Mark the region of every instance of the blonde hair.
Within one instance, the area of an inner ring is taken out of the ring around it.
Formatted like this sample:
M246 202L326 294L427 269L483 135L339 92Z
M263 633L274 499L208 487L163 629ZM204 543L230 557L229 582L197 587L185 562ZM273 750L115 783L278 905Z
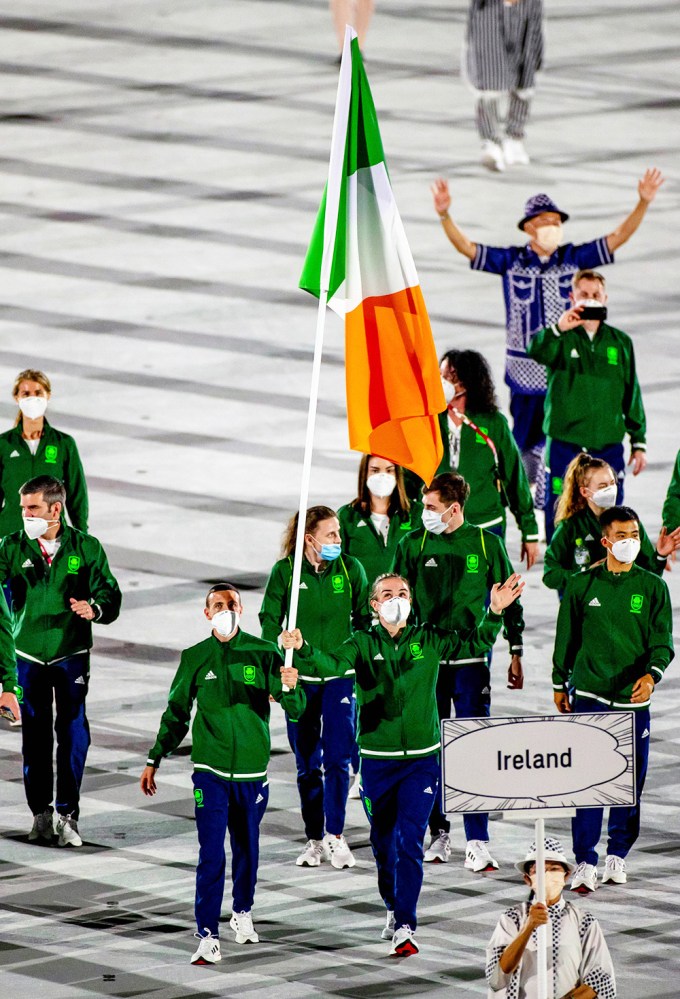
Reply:
M45 391L49 395L51 395L51 384L49 379L42 371L35 369L25 369L16 376L12 392L12 396L16 400L18 396L19 389L22 382L27 381L37 382ZM15 420L15 426L18 426L22 420L21 410L19 410Z
M320 505L307 509L305 520L305 534L313 534L319 524L325 520L337 517L337 512L328 507ZM295 549L299 514L297 512L289 521L282 538L281 556L284 558L293 556Z
M601 458L594 457L584 452L575 457L568 466L564 475L562 491L558 503L555 515L555 523L568 519L587 506L587 501L581 494L580 489L586 485L591 473L597 469L605 469L614 474L609 464Z

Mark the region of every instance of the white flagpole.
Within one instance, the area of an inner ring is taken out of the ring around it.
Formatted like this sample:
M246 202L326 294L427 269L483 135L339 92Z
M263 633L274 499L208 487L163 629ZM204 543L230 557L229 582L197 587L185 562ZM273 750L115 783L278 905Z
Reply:
M548 992L547 946L548 938L548 925L542 925L537 928L537 993L538 999L553 999L552 987ZM537 818L535 824L536 860L536 901L547 905L545 881L545 823L543 818Z
M304 550L305 525L308 502L322 354L330 276L337 229L337 222L343 172L352 76L350 40L357 34L347 25L341 63L331 144L324 224L324 241L314 354L309 402L296 538L287 625L288 630L295 629L299 598L299 588ZM285 655L285 666L292 665L293 649L288 649Z

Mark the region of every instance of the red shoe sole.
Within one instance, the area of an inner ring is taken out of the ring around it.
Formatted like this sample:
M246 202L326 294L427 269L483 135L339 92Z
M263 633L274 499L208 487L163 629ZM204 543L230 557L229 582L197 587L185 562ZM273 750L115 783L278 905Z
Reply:
M571 890L576 893L582 895L587 895L592 894L592 889L587 888L587 887L583 885L572 889Z
M411 941L407 941L399 947L398 947L395 953L388 955L392 958L413 956L419 952L417 947Z

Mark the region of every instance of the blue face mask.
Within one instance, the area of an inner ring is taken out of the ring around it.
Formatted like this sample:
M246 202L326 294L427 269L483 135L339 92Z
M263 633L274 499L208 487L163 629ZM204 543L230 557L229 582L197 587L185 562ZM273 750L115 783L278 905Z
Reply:
M341 554L342 548L340 543L334 544L322 544L319 554L324 561L332 561L338 558Z

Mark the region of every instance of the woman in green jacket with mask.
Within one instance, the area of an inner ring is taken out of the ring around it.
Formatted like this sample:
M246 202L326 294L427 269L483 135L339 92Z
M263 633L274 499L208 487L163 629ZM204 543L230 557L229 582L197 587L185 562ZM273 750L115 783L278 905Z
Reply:
M88 496L85 476L76 444L72 437L52 427L44 417L51 395L51 381L42 371L27 368L16 377L13 389L13 397L19 408L14 427L0 435L0 538L22 529L23 524L18 490L26 482L40 475L48 475L63 481L66 491L66 509L71 526L87 534L88 522Z

